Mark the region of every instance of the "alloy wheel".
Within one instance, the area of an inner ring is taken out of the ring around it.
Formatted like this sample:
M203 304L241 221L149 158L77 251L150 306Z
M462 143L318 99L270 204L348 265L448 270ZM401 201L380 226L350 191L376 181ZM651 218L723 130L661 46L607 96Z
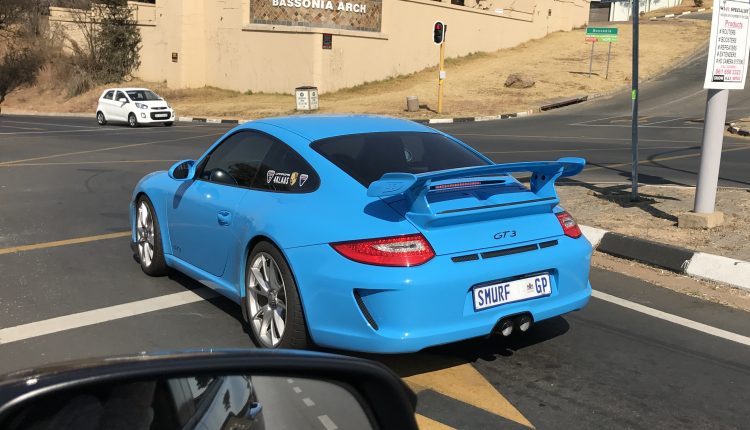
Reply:
M145 267L149 267L153 261L154 253L154 226L153 219L148 206L145 201L141 201L138 207L137 214L137 219L136 238L139 256L141 262Z
M266 348L276 348L282 340L285 330L287 321L287 298L284 280L278 265L272 256L264 252L259 252L254 258L250 265L247 285L248 311L250 325L257 340Z

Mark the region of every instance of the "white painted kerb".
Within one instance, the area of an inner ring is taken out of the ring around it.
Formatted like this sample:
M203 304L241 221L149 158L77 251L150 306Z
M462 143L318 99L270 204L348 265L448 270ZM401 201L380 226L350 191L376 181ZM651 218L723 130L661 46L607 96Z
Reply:
M702 278L725 283L745 289L750 290L750 263L743 261L715 255L703 253L696 253L690 261L685 272L690 275Z

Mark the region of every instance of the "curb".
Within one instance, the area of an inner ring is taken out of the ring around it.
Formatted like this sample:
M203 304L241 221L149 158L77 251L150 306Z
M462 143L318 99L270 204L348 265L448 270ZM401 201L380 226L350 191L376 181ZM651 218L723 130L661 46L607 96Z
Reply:
M745 137L750 136L750 131L746 130L744 130L739 126L733 123L731 123L727 129L731 134L736 134L740 136L744 136Z
M192 117L178 117L176 121L183 122L195 122L200 123L223 124L239 124L244 123L250 120L225 119L212 118Z
M649 20L667 19L674 18L679 18L679 17L693 13L693 11L687 11L677 14L668 14L660 16L650 17ZM695 13L699 13L708 10L713 10L713 7L709 8L701 8L696 10Z
M688 275L712 281L719 282L750 291L750 262L743 261L721 256L699 252L679 247L624 235L593 227L581 225L581 229L584 235L591 243L595 250L618 257L636 261L669 270L676 273Z

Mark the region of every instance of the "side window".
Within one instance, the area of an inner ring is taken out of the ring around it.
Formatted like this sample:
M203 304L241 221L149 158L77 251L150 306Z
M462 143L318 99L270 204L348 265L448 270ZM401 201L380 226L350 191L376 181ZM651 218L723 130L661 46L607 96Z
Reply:
M114 90L110 90L104 95L104 99L111 100L113 99L114 95Z
M318 188L320 182L319 178L310 165L285 144L276 141L263 161L253 184L253 188L282 192L304 193L313 191Z
M115 100L118 101L122 98L123 98L127 99L122 91L117 91Z
M258 171L259 166L274 142L272 138L262 133L247 131L240 131L228 137L214 149L199 169L198 178L214 182L250 187Z

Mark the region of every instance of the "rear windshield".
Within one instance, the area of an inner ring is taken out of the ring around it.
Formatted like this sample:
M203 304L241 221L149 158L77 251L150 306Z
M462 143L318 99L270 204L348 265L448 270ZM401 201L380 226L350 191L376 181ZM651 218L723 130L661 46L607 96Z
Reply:
M314 142L311 147L356 180L366 187L389 172L402 172L415 174L457 168L491 164L470 150L442 135L433 133L407 132L384 132L339 136Z

